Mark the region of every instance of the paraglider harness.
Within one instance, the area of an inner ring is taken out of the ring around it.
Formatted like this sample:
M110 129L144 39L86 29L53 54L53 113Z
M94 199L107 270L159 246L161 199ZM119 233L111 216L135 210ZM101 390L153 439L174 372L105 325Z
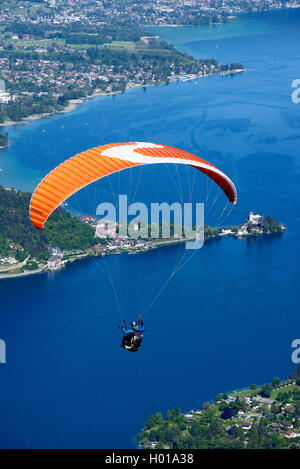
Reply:
M123 336L121 347L131 352L136 352L140 349L142 342L143 336L142 332L138 331L134 331L128 333ZM127 330L125 321L123 319L123 326L121 326L121 328L125 328L126 331L126 328Z

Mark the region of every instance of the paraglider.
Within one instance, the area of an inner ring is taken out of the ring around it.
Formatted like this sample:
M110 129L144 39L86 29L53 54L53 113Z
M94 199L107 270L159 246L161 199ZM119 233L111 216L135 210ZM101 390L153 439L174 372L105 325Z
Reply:
M31 221L36 228L42 230L47 219L56 208L69 197L84 187L108 175L134 166L156 164L176 164L187 165L197 169L214 181L224 191L230 203L235 204L237 200L237 194L234 184L224 173L207 161L188 152L170 146L141 142L133 143L117 143L100 146L80 153L66 160L50 172L40 183L35 190L30 203L30 215Z
M127 329L125 321L122 322L121 326L119 326L123 334L123 337L121 347L131 352L135 352L139 350L141 346L143 337L143 332L145 331L143 319L138 318L138 324L134 321L131 322L131 328Z
M32 196L29 209L31 222L37 229L42 230L48 218L56 208L65 203L66 199L75 194L83 188L103 178L130 168L159 164L163 164L167 167L171 164L178 165L182 165L196 169L205 175L221 189L219 192L225 195L230 206L237 203L237 192L233 183L226 174L207 161L189 152L165 145L143 142L123 142L103 145L84 151L66 160L44 177L35 190ZM120 326L123 336L121 347L134 353L139 350L143 341L144 324L140 317L137 322L131 322L131 328L127 329L119 299L122 295L117 293L112 274L108 273L108 278L111 283L117 306L124 322ZM159 286L159 292L146 310L140 309L139 314L147 312L152 306L171 279L189 259L189 257L183 262L177 261L166 282ZM141 277L145 279L145 268ZM153 181L154 186L157 181ZM118 254L119 250L114 252Z

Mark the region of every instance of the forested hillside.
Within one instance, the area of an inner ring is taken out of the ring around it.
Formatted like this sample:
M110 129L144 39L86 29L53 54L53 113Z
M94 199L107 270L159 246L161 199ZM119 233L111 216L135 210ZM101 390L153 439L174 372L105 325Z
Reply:
M13 189L9 190L0 186L0 256L15 255L18 260L21 260L30 254L40 260L49 258L49 247L57 247L62 250L85 249L95 245L94 233L94 229L90 226L73 217L67 212L59 208L50 216L44 230L40 231L33 227L30 221L28 210L31 194L18 191ZM17 248L10 248L11 243L17 245Z

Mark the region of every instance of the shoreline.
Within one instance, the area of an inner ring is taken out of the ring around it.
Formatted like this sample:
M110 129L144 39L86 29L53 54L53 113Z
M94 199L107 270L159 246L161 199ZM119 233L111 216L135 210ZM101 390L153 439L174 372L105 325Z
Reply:
M81 98L70 100L68 104L64 109L55 111L49 113L35 114L30 115L23 120L19 121L13 121L9 120L2 123L0 123L0 127L5 127L19 125L23 125L27 124L31 122L61 114L71 112L77 108L77 106L81 104L90 99L100 96L107 96L119 94L123 93L118 91L116 92L111 92L107 93L101 92L96 92L91 95ZM150 86L148 85L136 85L139 86ZM2 147L1 149L7 147ZM130 88L131 89L134 87Z
M239 398L243 397L248 396L254 397L260 393L263 384L255 384L255 388L253 390L250 385L240 388L230 390L228 391L218 393L220 394L224 394L228 395L228 398ZM278 390L283 389L294 384L293 379L295 378L291 378L289 374L288 376L281 380L280 379L280 384L276 389ZM184 413L198 413L203 411L203 409L196 410L190 409ZM213 406L215 402L215 396L207 400Z
M47 271L46 269L40 268L39 269L31 271L25 271L20 273L10 274L1 274L0 272L0 280L3 279L7 279L11 278L22 277L40 273L46 273Z
M210 423L205 418L208 411L212 412L218 423L229 436L232 427L240 427L241 431L240 436L233 439L242 443L241 449L247 449L250 444L249 449L257 448L257 442L253 445L250 441L250 434L248 433L252 426L257 427L261 424L272 434L285 439L285 448L294 448L293 442L299 442L300 428L292 414L286 412L286 407L293 409L297 400L298 387L297 382L297 368L294 373L290 373L283 380L276 376L270 383L249 385L245 388L225 393L221 391L212 398L206 401L199 407L187 410L178 409L181 416L185 418L185 426L181 429L177 428L184 438L195 421L206 429ZM147 426L142 426L142 433L137 435L137 449L159 449L158 444L164 442L164 449L174 449L175 438L165 442L164 435L160 436L157 430L171 420L167 415L160 423L153 421ZM275 402L281 406L276 413L272 412L272 406ZM214 449L219 449L223 447L223 443L217 439ZM263 440L259 449L271 448ZM153 429L156 433L154 437L150 436ZM271 414L270 418L266 418L267 412ZM264 386L268 386L268 390L264 392ZM235 412L228 412L235 407ZM211 445L211 437L207 438ZM222 439L227 437L225 433ZM291 443L288 442L292 438ZM227 415L224 414L227 410ZM203 415L205 420L202 420Z
M49 269L46 265L37 269L31 271L29 270L19 273L3 274L0 273L0 280L5 279L28 276L29 275L54 272L58 272L64 269L68 263L71 263L85 259L88 257L92 258L101 256L97 255L92 255L85 253L86 254L81 254L76 257L63 261L64 263L61 268ZM282 235L288 229L285 227L282 232L274 233L252 233L241 235L233 232L231 233L221 233L213 235L204 240L203 247L207 243L228 238L233 238L239 240L246 240L250 238L259 238L264 236L277 235ZM193 239L187 239L177 239L161 241L154 243L152 247L147 249L137 249L134 251L130 251L123 250L116 252L113 251L105 253L105 256L124 254L138 254L142 252L150 252L155 249L177 245L188 242L193 242ZM20 264L16 269L22 267Z
M107 92L96 92L91 95L69 101L69 103L64 110L56 111L52 111L54 112L35 115L34 114L27 117L20 121L5 121L0 124L0 128L15 125L27 124L32 121L65 113L75 110L79 104L81 104L87 100L99 96L108 96L118 94L122 94L128 90L140 87L145 87L170 83L168 82L162 82L160 83L151 83L143 85L137 84L125 89L125 91ZM201 25L195 24L150 24L143 27L158 28L167 27L171 28L190 27L197 27ZM269 8L251 12L252 13L256 13L268 11L298 9L300 8L300 4L281 7ZM214 73L195 77L190 79L194 79L214 76L219 75L229 75L246 71L246 69L239 70L235 70L224 72ZM240 12L235 12L228 16L228 20L234 20L250 12L246 11L242 11ZM204 24L200 26L216 26L225 24L227 22L221 22ZM188 81L186 80L181 80L179 75L175 81ZM6 147L0 147L0 150L6 148Z
M77 109L78 106L91 99L102 96L111 96L125 93L130 90L142 87L147 87L151 86L164 85L181 81L184 82L208 77L232 75L246 71L246 69L238 69L234 70L222 71L215 73L200 75L190 75L188 74L172 76L168 82L151 83L145 84L134 84L125 89L125 91L97 92L95 92L91 95L76 99L70 100L67 106L63 110L54 111L50 113L34 114L27 117L20 121L11 121L11 120L0 123L0 127L6 127L10 126L23 125L27 124L31 122L61 114L69 113ZM0 150L7 148L8 145L4 147L0 147Z

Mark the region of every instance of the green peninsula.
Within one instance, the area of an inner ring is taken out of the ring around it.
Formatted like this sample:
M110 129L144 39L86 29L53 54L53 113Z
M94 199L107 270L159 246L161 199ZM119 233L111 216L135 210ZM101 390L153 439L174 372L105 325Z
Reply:
M30 202L31 194L0 186L0 278L4 278L41 272L48 270L57 270L63 267L69 262L91 256L103 256L122 253L133 254L172 244L183 243L195 238L183 234L178 236L176 228L172 222L169 226L170 237L163 236L162 224L159 225L159 234L157 238L151 238L151 225L148 226L145 237L131 237L121 234L117 223L108 224L91 216L74 217L61 206L51 214L42 232L32 226L29 217L28 209ZM250 236L257 236L283 233L286 227L269 216L265 217L251 212L248 218L242 225L226 227L228 228L204 226L204 241L218 240L228 236L239 238Z
M201 410L193 410L183 414L179 408L170 409L164 418L160 412L151 415L145 423L141 432L138 436L139 448L166 449L252 449L300 448L300 364L289 380L281 381L278 377L258 388L254 383L249 389L237 392L218 394L212 402L204 402Z

